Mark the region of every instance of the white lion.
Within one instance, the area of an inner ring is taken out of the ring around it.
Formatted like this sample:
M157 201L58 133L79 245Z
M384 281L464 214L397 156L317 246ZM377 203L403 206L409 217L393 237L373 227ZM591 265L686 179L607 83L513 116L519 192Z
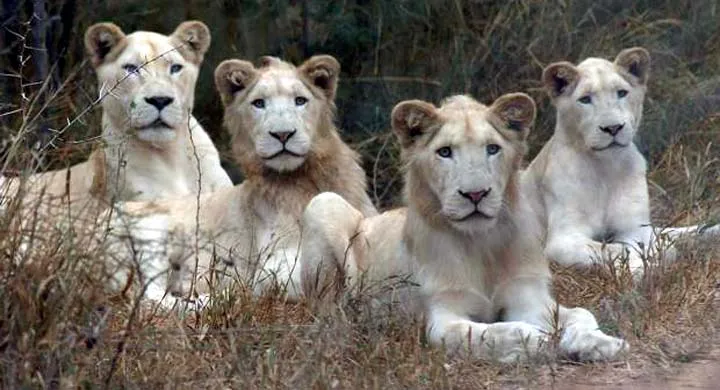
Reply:
M174 295L188 298L207 293L236 277L259 295L269 287L286 287L289 299L299 297L299 266L296 265L302 232L299 225L303 209L313 196L323 191L333 191L341 194L366 216L378 213L366 193L365 173L358 163L360 157L342 141L334 124L335 98L340 66L334 57L319 54L297 67L273 57L263 57L259 67L242 60L225 60L215 70L215 82L225 107L224 123L231 135L233 152L245 175L245 181L240 185L201 196L198 208L194 197L149 203L134 202L118 205L112 224L114 233L120 235L120 240L111 239L109 252L119 256L126 266L134 256L138 261L141 284L149 286L146 298L161 301L168 290ZM122 285L125 273L118 272L118 279ZM229 273L234 278L222 278Z
M699 226L665 229L662 234L667 236L668 245L662 245L651 224L646 176L646 161L632 141L640 125L650 66L650 55L644 48L630 48L620 52L613 62L598 58L588 58L576 66L568 62L560 62L549 65L543 72L542 81L557 111L556 131L522 175L523 192L530 198L546 234L545 250L549 259L564 265L587 265L606 262L627 257L630 270L637 276L643 274L645 260L658 254L670 261L675 257L670 242L681 235L702 233L706 235L720 232L720 227L712 227L702 231Z
M415 100L399 103L392 112L392 126L401 143L406 170L405 191L408 207L366 218L338 194L324 193L313 198L303 216L304 235L301 260L303 291L314 305L322 310L336 290L351 289L361 283L372 284L394 276L418 284L427 319L427 332L431 344L445 346L451 352L461 349L468 350L478 357L509 362L543 351L551 332L560 330L559 348L567 355L583 360L615 359L628 347L624 341L604 334L591 313L584 309L559 306L551 296L549 267L543 253L535 218L518 186L519 169L526 150L526 139L536 115L535 103L528 95L517 93L501 96L489 108L466 96L452 96L438 108L429 103Z
M37 202L45 205L70 204L73 210L84 211L90 200L100 200L101 207L113 201L148 200L208 192L233 185L228 176L221 166L218 153L209 137L191 114L193 108L195 88L200 65L210 44L210 32L206 25L197 21L188 21L179 25L173 34L167 36L152 32L139 31L126 35L113 23L98 23L88 28L85 35L85 45L97 75L102 108L102 147L94 151L87 161L64 169L31 175L23 185L16 179L10 180L10 197L20 191L24 205L31 206Z

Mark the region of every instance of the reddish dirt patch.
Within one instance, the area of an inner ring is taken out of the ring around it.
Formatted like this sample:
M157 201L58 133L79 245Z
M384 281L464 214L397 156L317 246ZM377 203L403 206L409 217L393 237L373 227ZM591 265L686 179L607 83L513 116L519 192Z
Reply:
M544 386L544 388L556 390L596 390L600 389L619 390L654 390L677 389L720 389L720 346L717 346L701 358L692 362L679 365L670 372L658 373L651 375L644 375L632 380L623 381L619 383L602 383L602 378L592 378L583 379L575 378L567 380L561 380L553 385Z

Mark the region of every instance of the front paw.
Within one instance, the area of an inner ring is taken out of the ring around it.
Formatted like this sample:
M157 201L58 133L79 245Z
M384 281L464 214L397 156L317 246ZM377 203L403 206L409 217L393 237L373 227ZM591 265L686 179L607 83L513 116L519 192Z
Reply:
M629 345L625 340L610 336L597 329L593 330L571 329L566 330L563 335L560 346L561 350L572 360L583 361L611 361L620 359L629 349Z
M494 360L504 363L511 363L519 361L525 361L530 358L547 353L548 336L540 329L532 325L522 322L501 322L489 325L486 329L475 342L474 349L482 354L486 354Z

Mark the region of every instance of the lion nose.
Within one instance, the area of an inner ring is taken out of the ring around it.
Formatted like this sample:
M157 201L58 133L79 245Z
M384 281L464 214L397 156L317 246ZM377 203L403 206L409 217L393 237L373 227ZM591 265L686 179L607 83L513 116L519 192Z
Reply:
M613 136L614 136L622 130L624 126L624 124L616 124L618 125L606 126L600 126L600 130Z
M294 130L290 131L272 132L269 132L271 136L277 139L282 143L284 144L297 132Z
M459 190L458 191L461 196L469 200L474 204L476 205L484 198L490 193L491 189L485 189L487 190L474 191L466 192Z
M155 106L159 111L163 109L165 107L171 104L174 100L172 97L164 96L154 96L150 97L146 97L145 100L148 104Z

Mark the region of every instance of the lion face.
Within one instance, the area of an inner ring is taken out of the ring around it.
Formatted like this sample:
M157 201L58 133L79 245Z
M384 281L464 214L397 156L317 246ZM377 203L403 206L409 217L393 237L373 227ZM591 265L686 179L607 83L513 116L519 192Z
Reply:
M340 68L338 62L331 56L314 56L298 68L273 57L263 57L259 69L247 61L227 60L220 64L215 72L216 84L226 106L226 122L233 137L233 150L236 155L247 155L249 145L254 156L261 161L263 166L278 172L291 172L301 167L316 145L325 121L331 120L328 108L334 108L333 102Z
M171 36L167 36L151 32L140 31L126 35L113 23L101 23L91 26L86 32L85 43L98 77L100 95L110 91L102 101L104 113L114 125L113 129L126 129L128 136L133 136L142 141L160 144L174 140L180 131L186 131L194 103L194 90L203 56L210 44L210 32L202 22L191 21L182 23Z
M632 48L621 51L614 62L596 58L589 58L580 63L577 67L567 62L561 62L549 65L543 72L543 82L555 105L558 113L558 123L569 124L570 128L565 129L576 143L591 151L599 153L623 148L631 144L640 124L650 61L649 53L643 48Z
M527 135L536 115L535 102L526 94L510 94L500 97L490 108L466 96L455 96L445 100L440 108L421 101L408 101L397 104L392 113L393 129L400 140L408 172L408 201L412 203L427 217L448 225L461 232L472 234L492 228L503 210L511 182L525 152Z

